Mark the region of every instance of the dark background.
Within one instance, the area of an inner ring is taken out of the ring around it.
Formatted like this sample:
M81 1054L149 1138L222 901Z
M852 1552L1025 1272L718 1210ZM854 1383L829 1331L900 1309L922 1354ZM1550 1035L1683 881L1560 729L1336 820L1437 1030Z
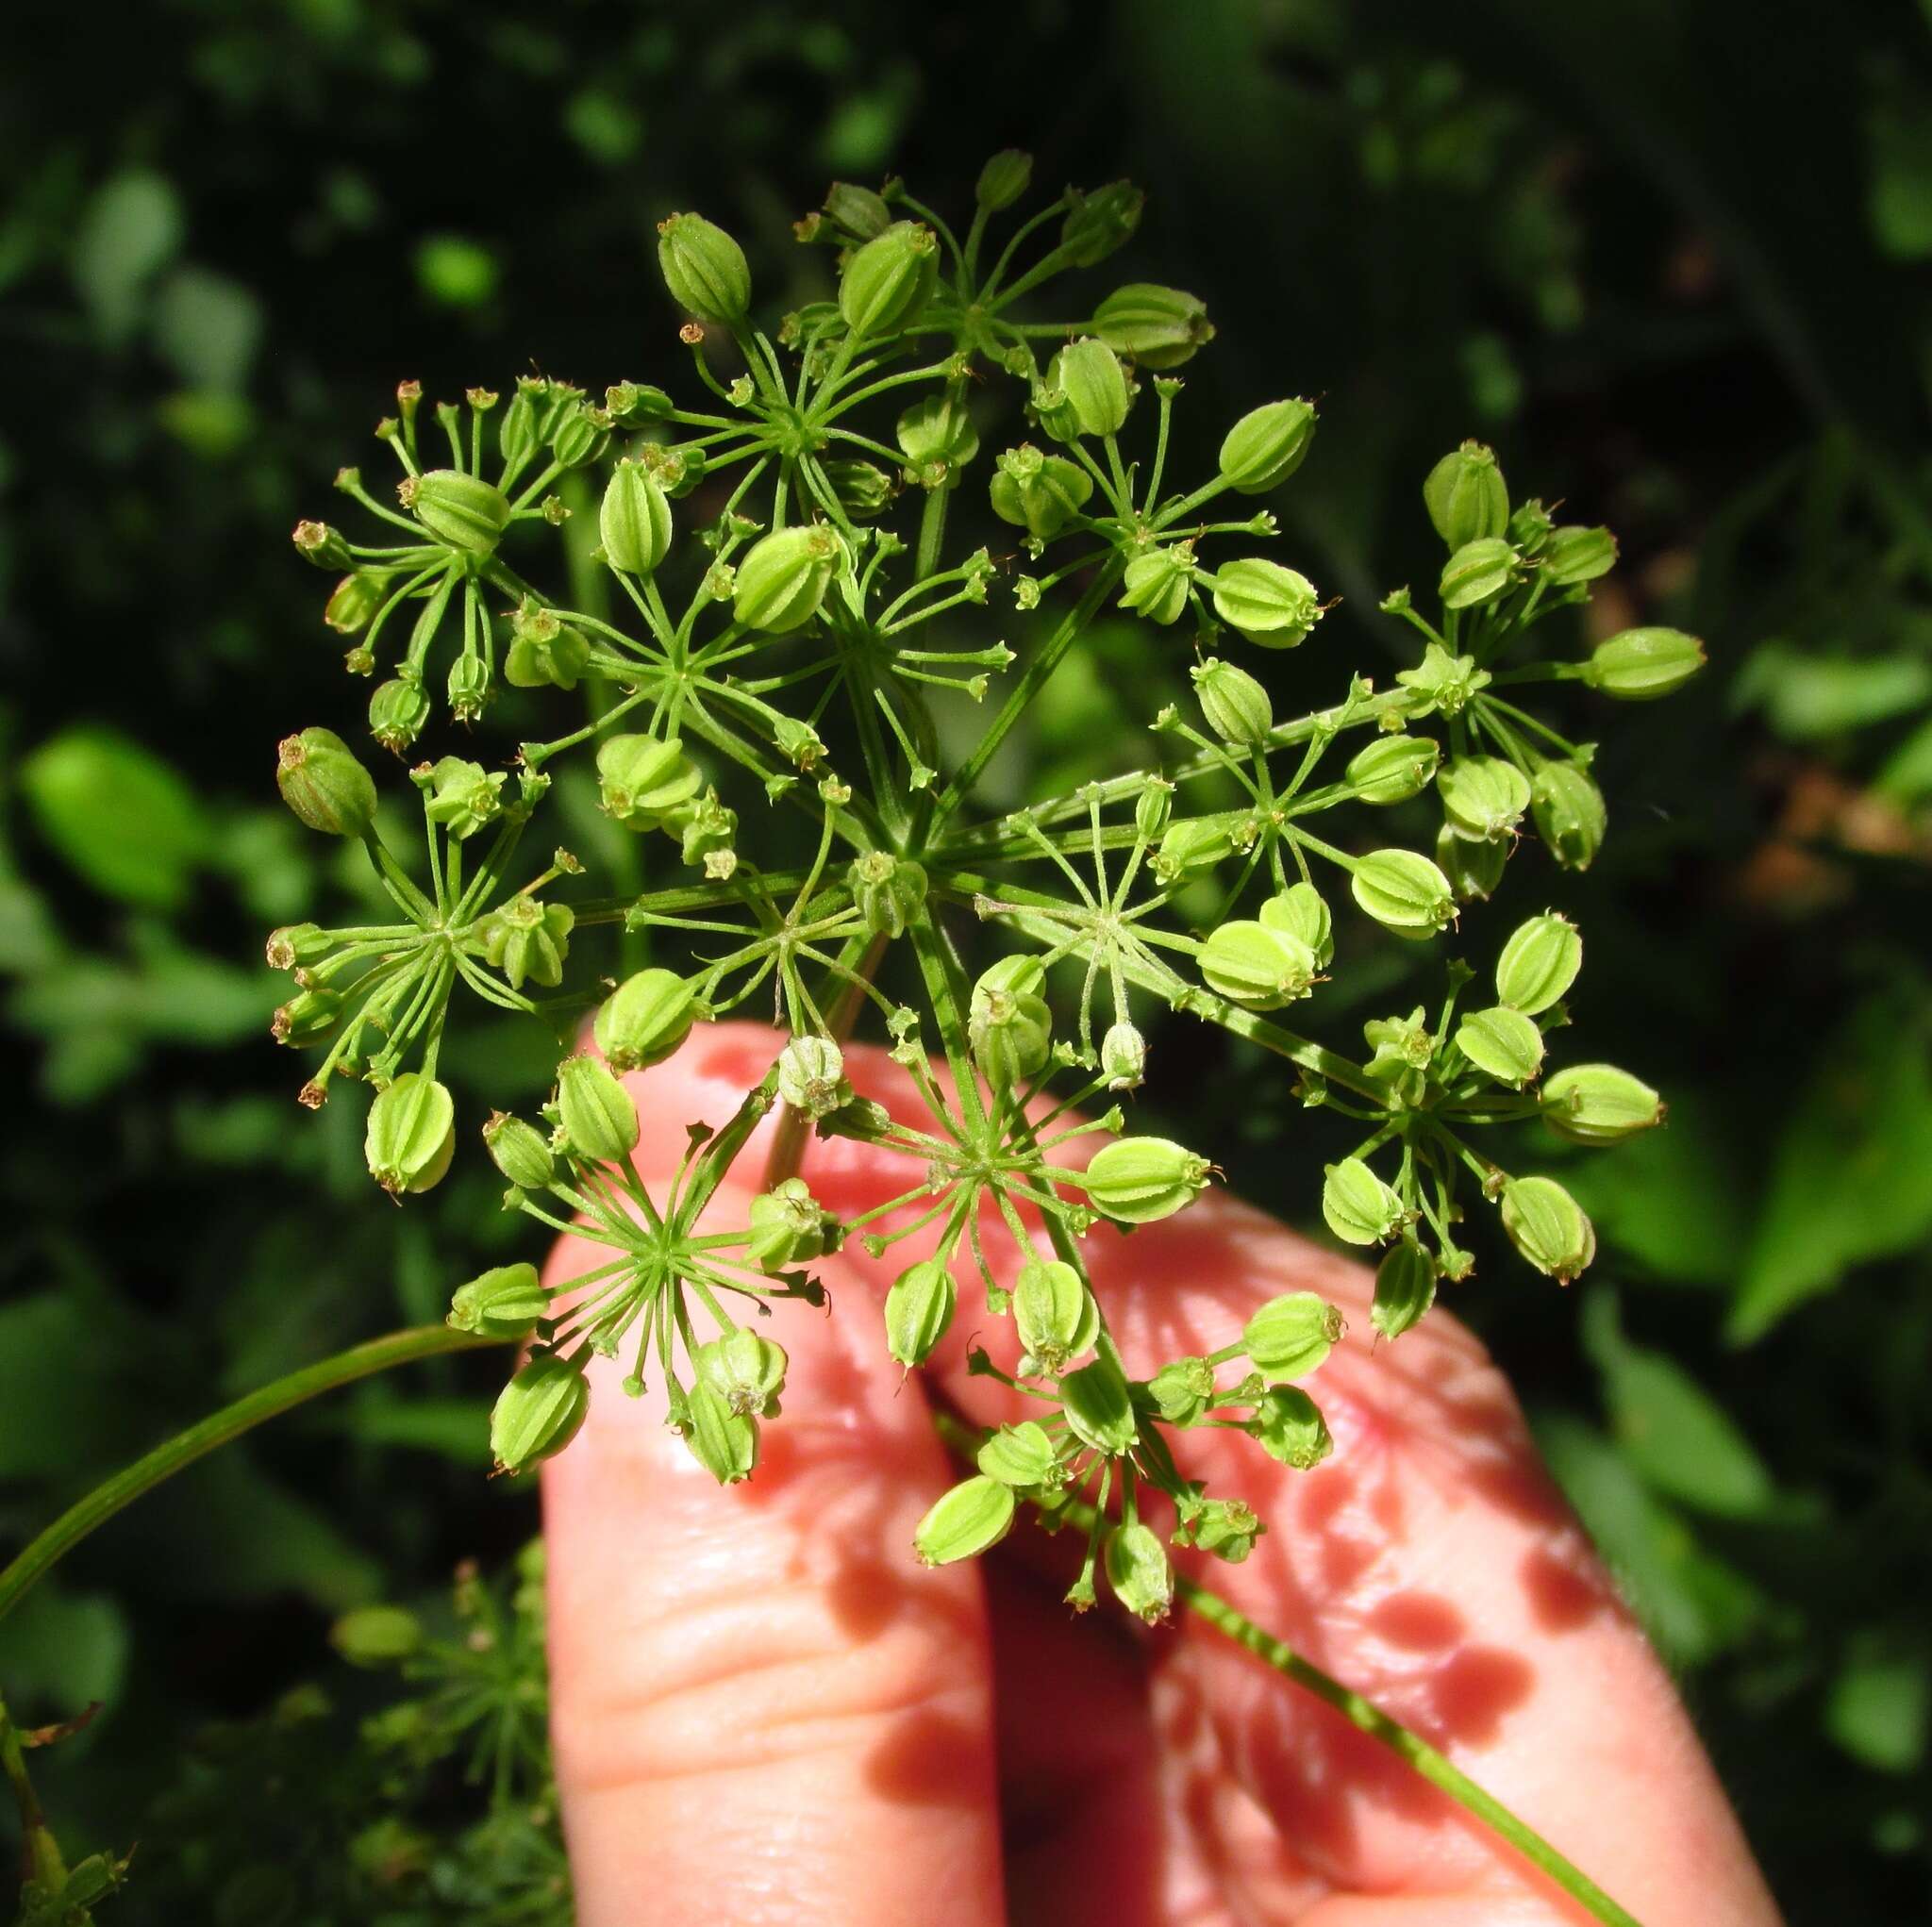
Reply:
M278 986L258 964L261 933L325 894L325 860L273 801L267 750L291 726L358 720L310 573L287 545L405 374L436 395L534 367L591 385L683 370L649 246L658 216L695 204L742 238L772 311L824 289L830 259L789 233L831 180L903 174L922 200L958 211L992 148L1031 148L1042 187L1131 175L1151 193L1141 233L1106 275L1176 283L1207 300L1221 339L1187 371L1195 457L1237 410L1282 391L1322 398L1316 454L1279 503L1289 555L1344 600L1337 643L1377 673L1379 590L1440 565L1417 496L1428 462L1466 434L1494 442L1512 484L1619 531L1614 618L1678 623L1707 638L1712 669L1673 704L1603 722L1611 842L1580 884L1521 862L1492 928L1562 892L1590 939L1577 1040L1666 1088L1670 1127L1612 1157L1560 1167L1605 1233L1590 1285L1566 1296L1497 1264L1457 1301L1516 1376L1557 1470L1673 1664L1791 1918L1926 1919L1932 1546L1932 1003L1924 969L1932 790L1932 480L1924 435L1932 351L1932 61L1924 9L1709 0L1325 4L521 6L503 0L161 0L116 21L79 7L16 8L0 91L0 977L12 1043L0 1209L0 1535L22 1540L110 1469L218 1402L364 1335L441 1313L451 1283L513 1251L490 1174L470 1168L404 1213L369 1189L350 1105L308 1119L263 1029ZM109 1710L35 1767L63 1841L125 1845L168 1783L185 1736L328 1669L325 1625L345 1605L434 1590L462 1555L499 1565L535 1528L531 1494L484 1480L481 1412L498 1368L469 1360L336 1397L161 1490L81 1550L0 1635L0 1678L23 1719ZM1304 1218L1307 1126L1266 1066L1171 1052L1158 1103L1185 1133L1193 1061L1234 1182ZM1047 705L1028 752L1041 781L1139 728L1112 690L1139 680L1158 642L1123 626ZM507 1102L549 1064L512 1038L474 1030L451 1077ZM1333 699L1337 650L1282 660L1276 704ZM1327 1012L1338 1035L1403 991L1384 979Z

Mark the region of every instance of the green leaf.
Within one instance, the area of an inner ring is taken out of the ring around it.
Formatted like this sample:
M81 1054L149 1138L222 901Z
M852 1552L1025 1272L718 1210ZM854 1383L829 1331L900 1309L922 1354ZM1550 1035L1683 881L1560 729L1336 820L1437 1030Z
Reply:
M95 192L81 221L71 258L75 279L103 335L115 341L131 330L143 289L177 250L185 227L178 195L165 177L138 169L112 177Z
M21 768L21 782L40 832L77 873L104 892L146 907L169 909L180 904L208 844L208 825L192 789L170 766L127 738L97 725L85 724L67 729L37 749Z
M233 395L246 385L261 337L263 322L259 302L245 287L226 277L198 268L183 267L171 274L158 289L153 324L156 348L192 390L222 395Z
M1824 1725L1834 1742L1859 1763L1881 1772L1911 1772L1926 1754L1928 1712L1932 1712L1932 1666L1924 1650L1908 1650L1870 1632L1855 1637L1849 1653L1833 1681L1825 1703Z
M59 1720L76 1717L92 1703L110 1703L119 1697L125 1683L130 1643L127 1624L115 1602L104 1594L69 1592L51 1575L36 1586L6 1621L7 1692L16 1713Z
M1757 651L1735 683L1739 698L1762 706L1775 730L1790 740L1806 741L1859 729L1917 710L1932 699L1932 664L1918 655L1900 654L1864 656L1811 655L1774 641Z

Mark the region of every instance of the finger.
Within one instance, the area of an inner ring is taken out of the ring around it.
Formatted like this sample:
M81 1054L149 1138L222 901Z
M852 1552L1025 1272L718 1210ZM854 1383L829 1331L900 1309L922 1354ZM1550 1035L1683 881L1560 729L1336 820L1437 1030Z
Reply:
M544 1470L557 1769L581 1922L593 1927L706 1917L745 1923L939 1921L948 1927L987 1927L1002 1919L988 1629L980 1580L971 1566L927 1573L908 1556L916 1520L952 1477L915 1382L904 1385L868 1329L789 1304L764 1327L791 1354L783 1418L763 1427L763 1460L749 1485L721 1489L664 1426L662 1400L625 1398L617 1366L594 1371L590 1417L576 1441ZM653 1070L643 1087L648 1179L683 1151L685 1121L724 1122L722 1065ZM718 1201L719 1222L742 1221L747 1193L734 1186ZM557 1276L592 1261L576 1239L556 1260ZM824 1269L837 1294L837 1261Z

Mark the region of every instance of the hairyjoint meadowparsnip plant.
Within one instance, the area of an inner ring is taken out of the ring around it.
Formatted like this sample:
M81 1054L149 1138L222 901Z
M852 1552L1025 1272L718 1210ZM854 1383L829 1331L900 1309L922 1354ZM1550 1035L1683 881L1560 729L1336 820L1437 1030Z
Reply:
M1631 628L1574 657L1539 645L1616 560L1613 537L1511 497L1492 451L1468 441L1432 468L1420 492L1446 556L1438 583L1382 602L1414 656L1386 688L1341 669L1330 707L1277 719L1252 653L1321 645L1329 601L1284 559L1265 499L1302 470L1317 424L1308 401L1269 400L1228 426L1212 473L1175 479L1167 457L1182 368L1213 335L1202 302L1171 287L1089 285L1138 224L1142 196L1124 181L1016 216L1031 163L1011 152L988 163L963 236L903 191L838 185L798 235L838 248L837 295L759 328L745 255L696 213L662 222L658 256L691 357L685 400L638 380L587 393L545 377L425 409L412 382L376 432L400 469L394 487L341 471L357 531L303 522L297 550L339 577L325 612L373 690L370 733L398 756L485 718L500 684L557 693L558 730L495 766L452 750L414 764L424 839L412 859L379 828L376 783L340 735L309 727L279 745L280 792L309 827L363 843L393 921L275 931L267 954L295 980L275 1033L317 1058L300 1095L312 1107L368 1085L367 1164L397 1200L432 1188L478 1132L517 1211L597 1248L598 1263L555 1294L527 1262L492 1270L456 1291L450 1322L479 1337L532 1336L491 1420L496 1461L515 1472L564 1448L586 1416L591 1355L621 1357L629 1391L656 1377L688 1449L722 1483L753 1477L788 1364L759 1325L772 1299L824 1300L812 1261L853 1238L874 1255L935 1227L938 1244L891 1286L878 1339L908 1369L930 1355L969 1288L1018 1331L1018 1370L972 1361L1031 1400L1034 1419L997 1430L918 1528L916 1554L933 1564L983 1553L1010 1528L1020 1501L1086 1525L1088 1551L1070 1603L1093 1604L1100 1577L1131 1613L1158 1620L1176 1593L1165 1539L1241 1560L1265 1526L1246 1504L1182 1478L1169 1438L1190 1426L1237 1427L1288 1466L1314 1467L1332 1445L1308 1381L1341 1333L1338 1310L1307 1291L1273 1301L1215 1352L1129 1377L1086 1275L1082 1242L1102 1221L1128 1228L1182 1211L1214 1180L1213 1149L1128 1131L1124 1103L1158 1061L1157 1012L1222 1027L1292 1068L1302 1101L1356 1121L1360 1138L1318 1184L1328 1229L1379 1258L1372 1321L1395 1341L1474 1264L1457 1225L1490 1208L1530 1268L1566 1283L1591 1262L1592 1225L1557 1181L1503 1169L1485 1134L1535 1118L1568 1140L1605 1145L1659 1122L1658 1093L1620 1068L1545 1061L1583 957L1578 930L1554 911L1485 938L1458 927L1532 834L1562 871L1587 867L1607 830L1591 755L1526 707L1535 685L1576 681L1607 699L1665 696L1704 659L1690 635ZM994 816L976 806L987 767L1097 616L1115 608L1158 626L1191 661L1192 703L1152 715L1145 768ZM691 1152L666 1189L638 1176L636 1088L701 1022L774 1007L786 1040L728 1121L690 1121ZM449 1022L478 1005L550 1017L569 1047L541 1117L462 1118L437 1071ZM1441 999L1316 1042L1327 983L1380 933L1407 943L1457 939L1480 964L1445 963ZM635 841L616 895L534 828L570 763L592 765L599 806ZM796 1173L808 1131L903 1153L900 1195L841 1222ZM927 1112L909 1123L853 1091L841 1048L863 1021L882 1031ZM770 1167L743 1224L718 1228L707 1209L757 1123L784 1107ZM1441 822L1429 851L1384 844L1376 812L1433 792ZM948 769L933 692L986 703L978 741ZM1018 656L1000 637L1000 601L1055 616ZM1009 531L995 550L947 545L962 503Z

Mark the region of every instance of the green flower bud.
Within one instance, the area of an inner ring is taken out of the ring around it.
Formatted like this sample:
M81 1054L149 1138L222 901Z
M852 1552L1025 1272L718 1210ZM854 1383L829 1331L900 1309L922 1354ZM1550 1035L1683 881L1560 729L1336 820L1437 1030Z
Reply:
M914 1551L922 1564L933 1568L982 1553L1004 1537L1012 1523L1017 1504L1012 1487L994 1478L980 1473L950 1488L926 1513L914 1533Z
M743 1481L755 1470L759 1450L759 1430L755 1417L733 1410L726 1399L709 1381L701 1378L684 1398L682 1414L685 1441L692 1455L723 1486Z
M1198 963L1203 981L1217 993L1244 1007L1258 1010L1275 1009L1310 993L1318 973L1313 952L1299 937L1257 922L1236 920L1223 924L1211 933L1199 953Z
M1119 1138L1102 1147L1092 1157L1081 1181L1091 1205L1111 1219L1124 1223L1152 1222L1169 1217L1192 1202L1208 1186L1213 1168L1208 1161L1171 1139L1155 1137Z
M1607 807L1601 789L1584 769L1572 762L1544 763L1531 781L1531 811L1539 833L1560 867L1580 871L1587 869L1602 846L1607 827Z
M1308 949L1317 969L1324 969L1333 959L1332 919L1327 905L1311 883L1301 881L1261 903L1257 920L1270 930L1295 939Z
M1359 861L1351 876L1351 892L1361 910L1393 934L1409 939L1427 939L1455 921L1456 902L1448 881L1434 863L1413 852L1391 848L1372 853Z
M1434 1057L1435 1039L1424 1024L1423 1006L1417 1005L1407 1019L1373 1019L1363 1025L1364 1038L1374 1055L1366 1068L1371 1077L1400 1084L1413 1072L1425 1070Z
M984 972L974 986L969 1008L968 1038L975 1062L995 1088L1008 1088L1035 1077L1046 1067L1051 1052L1051 1011L1040 992L1044 968L1037 957L1018 955L1003 958Z
M1415 1325L1434 1304L1438 1270L1434 1259L1412 1240L1405 1239L1389 1250L1377 1268L1370 1321L1377 1334L1391 1340Z
M428 723L432 706L417 676L406 674L380 684L372 693L368 711L371 735L380 746L398 756L410 747Z
M1204 304L1195 296L1172 288L1145 283L1124 285L1105 298L1094 310L1094 334L1119 355L1129 357L1143 370L1162 371L1182 365L1215 335Z
M1343 777L1360 802L1378 806L1391 806L1415 797L1435 777L1441 750L1434 739L1397 735L1378 738L1357 754L1346 766Z
M521 381L518 389L498 423L497 433L498 448L506 472L512 476L524 468L535 455L538 447L537 414L527 385Z
M895 424L895 439L910 468L924 471L939 465L953 473L968 464L978 454L979 439L965 403L943 391L926 396L902 413ZM957 474L949 473L949 480L957 480Z
M1452 552L1475 540L1505 536L1509 519L1507 490L1493 451L1471 440L1437 463L1424 484L1424 501L1432 524Z
M714 788L708 787L704 796L677 806L667 818L662 827L679 839L681 858L688 866L704 866L709 875L728 877L736 864L734 846L738 814L722 804Z
M481 716L492 693L491 670L480 656L463 654L452 663L445 686L451 714L458 722L472 723Z
M890 205L874 191L847 182L834 181L828 191L824 205L824 214L834 226L854 241L863 242L874 239L891 224Z
M621 824L641 831L663 827L675 811L697 793L703 780L700 771L683 756L681 739L659 739L641 733L609 737L598 748L596 758L603 809Z
M1170 821L1175 786L1172 781L1158 775L1142 776L1142 786L1136 800L1135 823L1137 838L1145 842L1152 842L1162 835Z
M932 230L921 223L900 220L852 254L840 281L839 308L854 337L861 338L891 333L910 324L935 292L938 276L938 241Z
M1144 205L1144 193L1131 183L1122 179L1089 192L1070 191L1074 205L1061 228L1060 250L1074 266L1090 268L1119 249L1137 230Z
M781 1180L772 1190L754 1197L749 1207L747 1255L769 1276L824 1255L829 1242L827 1217L802 1178L791 1177Z
M484 1123L483 1136L488 1152L501 1173L510 1184L524 1189L544 1189L555 1177L555 1160L546 1138L534 1125L503 1112L496 1112Z
M1118 1366L1109 1358L1101 1358L1062 1379L1059 1387L1063 1409L1070 1430L1082 1443L1110 1457L1127 1453L1140 1438L1129 1388Z
M1493 681L1491 673L1477 668L1473 656L1453 656L1433 640L1426 646L1422 662L1416 669L1398 672L1396 681L1415 691L1421 701L1409 710L1412 717L1421 717L1432 709L1450 719L1461 715L1474 694Z
M1583 679L1593 689L1621 700L1650 700L1669 695L1684 685L1704 664L1707 658L1700 640L1669 627L1641 627L1626 630L1598 644L1584 667Z
M861 854L847 869L847 882L866 928L873 935L899 939L921 911L926 898L927 879L924 867L911 859L897 857L883 850Z
M593 1024L593 1037L597 1049L615 1071L624 1072L645 1069L666 1060L682 1046L699 1012L694 984L663 968L649 968L627 978L601 1005Z
M492 554L511 517L511 503L500 490L475 476L454 470L436 470L405 478L398 488L399 499L438 540L450 548L479 557Z
M1501 882L1512 847L1507 841L1476 842L1464 839L1445 822L1437 835L1434 859L1449 881L1458 901L1487 900Z
M774 743L783 756L802 772L813 769L826 755L826 747L815 730L808 724L789 716L779 715L773 719L772 729Z
M1607 527L1566 526L1556 528L1549 536L1541 559L1543 577L1554 585L1567 587L1586 583L1607 574L1615 565L1619 554L1616 540Z
M640 1140L641 1127L635 1103L614 1073L602 1061L586 1054L567 1057L559 1067L557 1092L558 1116L565 1143L578 1156L591 1162L618 1163L628 1159Z
M1184 820L1170 823L1163 834L1151 866L1158 882L1170 886L1182 878L1226 859L1233 851L1232 828L1226 818L1215 817Z
M511 640L505 657L504 677L514 688L554 687L574 690L590 658L590 644L578 631L564 624L557 613L527 598L510 619Z
M1308 452L1317 421L1315 407L1306 400L1289 399L1265 405L1244 415L1228 432L1220 450L1218 465L1221 477L1240 493L1257 494L1271 490L1294 473Z
M1666 1109L1657 1092L1634 1075L1608 1064L1586 1064L1567 1068L1554 1074L1543 1087L1543 1120L1553 1131L1566 1138L1591 1146L1614 1143L1662 1122Z
M999 456L990 486L990 504L1001 520L1024 528L1038 542L1049 540L1069 523L1091 495L1093 480L1074 463L1057 457L1047 457L1027 443Z
M1175 1543L1191 1543L1230 1564L1244 1562L1265 1527L1244 1501L1203 1501L1197 1513L1175 1537Z
M402 1607L379 1604L356 1609L339 1618L330 1628L329 1642L340 1655L357 1668L380 1668L397 1665L416 1653L423 1643L423 1628L416 1615Z
M1140 1088L1144 1078L1147 1049L1144 1037L1132 1022L1122 1021L1111 1025L1103 1038L1100 1052L1101 1070L1111 1090L1129 1090Z
M541 1286L536 1268L527 1262L490 1269L455 1291L445 1322L454 1329L496 1338L513 1339L522 1336L546 1315L551 1293Z
M1266 689L1254 676L1216 656L1194 666L1190 673L1205 718L1217 735L1229 743L1247 748L1260 745L1274 723L1273 706Z
M841 508L855 520L869 520L881 514L890 505L895 492L895 481L882 469L869 461L856 458L822 462L821 469Z
M373 829L377 795L373 778L335 733L315 726L285 739L278 744L276 782L283 800L305 824L326 835L363 838Z
M1517 506L1512 512L1507 532L1511 541L1527 553L1541 553L1555 530L1554 520L1541 499L1531 499Z
M1243 1329L1243 1348L1256 1369L1271 1377L1292 1379L1306 1376L1320 1368L1342 1335L1344 1325L1340 1310L1310 1291L1289 1293L1269 1302L1251 1316Z
M558 417L551 437L552 453L559 464L567 469L582 468L603 452L607 444L608 422L605 412L581 402L577 402Z
M936 1260L927 1260L912 1265L898 1277L887 1292L884 1314L890 1356L907 1369L924 1364L950 1326L957 1304L957 1286L945 1265Z
M1325 1168L1322 1205L1324 1218L1330 1230L1346 1243L1368 1246L1384 1242L1398 1231L1407 1217L1400 1196L1381 1180L1360 1157L1350 1157Z
M1456 610L1494 600L1507 589L1515 577L1518 562L1517 553L1505 538L1485 538L1468 543L1456 550L1444 567L1438 586L1443 607Z
M1191 1355L1169 1362L1149 1381L1148 1390L1160 1416L1168 1423L1185 1427L1199 1423L1208 1413L1215 1391L1213 1369L1206 1358Z
M698 1348L693 1360L700 1381L717 1392L733 1414L741 1417L777 1416L788 1361L784 1349L747 1327L741 1327Z
M1137 1520L1115 1525L1107 1536L1104 1551L1104 1565L1110 1586L1124 1606L1148 1624L1156 1623L1167 1618L1174 1595L1173 1570L1165 1549L1151 1528Z
M614 570L629 574L648 575L654 573L668 553L674 530L670 505L658 482L638 461L625 460L615 466L608 482L599 510L599 530L606 561Z
M1215 573L1212 603L1218 615L1248 640L1267 648L1290 648L1305 639L1322 613L1314 586L1300 573L1263 557L1249 557L1225 564Z
M334 949L336 940L331 933L309 922L280 927L271 932L266 944L266 960L271 968L286 972L321 962Z
M1074 1267L1060 1260L1031 1260L1022 1267L1012 1294L1012 1307L1021 1342L1039 1370L1055 1376L1060 1375L1074 1357L1091 1347L1099 1336L1098 1310L1085 1284Z
M637 461L671 501L691 494L708 471L708 460L703 449L693 444L675 446L647 441L638 451Z
M1125 422L1131 398L1125 374L1116 352L1102 340L1088 338L1074 341L1056 356L1057 385L1065 395L1083 433L1098 437L1116 434Z
M979 1472L1017 1490L1048 1486L1055 1481L1058 1460L1053 1441L1041 1425L1029 1420L997 1429L981 1446L975 1459Z
M1291 1385L1270 1387L1257 1405L1245 1428L1271 1457L1293 1470L1309 1470L1330 1455L1334 1442L1320 1410L1308 1395Z
M1515 765L1494 756L1454 756L1440 772L1437 787L1448 823L1457 833L1474 840L1500 840L1513 835L1531 801L1531 783Z
M823 523L793 525L769 534L755 544L736 568L733 619L746 626L769 634L785 634L799 628L817 612L843 553L837 532Z
M663 278L675 304L701 323L735 329L744 324L752 296L750 272L743 251L727 232L696 213L675 213L658 224L658 260Z
M275 1041L299 1050L321 1042L335 1029L344 1005L341 994L325 988L302 991L275 1010L270 1030Z
M1564 1188L1549 1177L1536 1176L1506 1182L1500 1198L1503 1228L1521 1254L1539 1271L1567 1284L1590 1265L1595 1254L1595 1234L1590 1220Z
M425 786L425 812L430 821L445 828L453 838L462 841L495 820L502 811L501 790L507 779L504 772L486 773L480 765L451 755L441 759L428 773Z
M779 1058L778 1092L784 1102L814 1123L853 1101L853 1088L844 1075L842 1055L837 1044L827 1038L808 1035L791 1038Z
M508 898L479 927L478 943L486 962L502 972L512 989L520 990L527 980L546 988L559 986L568 952L568 940L575 924L575 912L564 904L544 904L524 893Z
M324 618L325 624L341 635L354 635L365 628L380 607L387 595L390 571L358 570L339 582L325 605Z
M1505 944L1496 967L1495 981L1500 1003L1532 1017L1553 1006L1566 994L1582 968L1582 940L1575 927L1556 913L1547 913L1520 924Z
M1124 567L1120 606L1161 625L1171 624L1184 613L1194 569L1192 543L1182 542L1137 554Z
M1454 1039L1465 1057L1479 1071L1507 1086L1518 1089L1535 1078L1544 1056L1544 1042L1540 1029L1530 1018L1506 1005L1469 1013L1462 1018Z
M977 206L990 213L1002 211L1023 197L1030 184L1033 167L1032 155L1017 149L1005 149L995 154L987 161L978 177L975 192Z
M575 1365L551 1352L538 1352L496 1397L496 1404L489 1417L489 1449L501 1471L519 1471L561 1451L575 1437L591 1404L591 1389Z
M402 1073L377 1094L370 1109L365 1137L365 1157L372 1176L394 1197L427 1191L441 1180L452 1161L454 1147L454 1105L450 1092L440 1083L413 1071Z

